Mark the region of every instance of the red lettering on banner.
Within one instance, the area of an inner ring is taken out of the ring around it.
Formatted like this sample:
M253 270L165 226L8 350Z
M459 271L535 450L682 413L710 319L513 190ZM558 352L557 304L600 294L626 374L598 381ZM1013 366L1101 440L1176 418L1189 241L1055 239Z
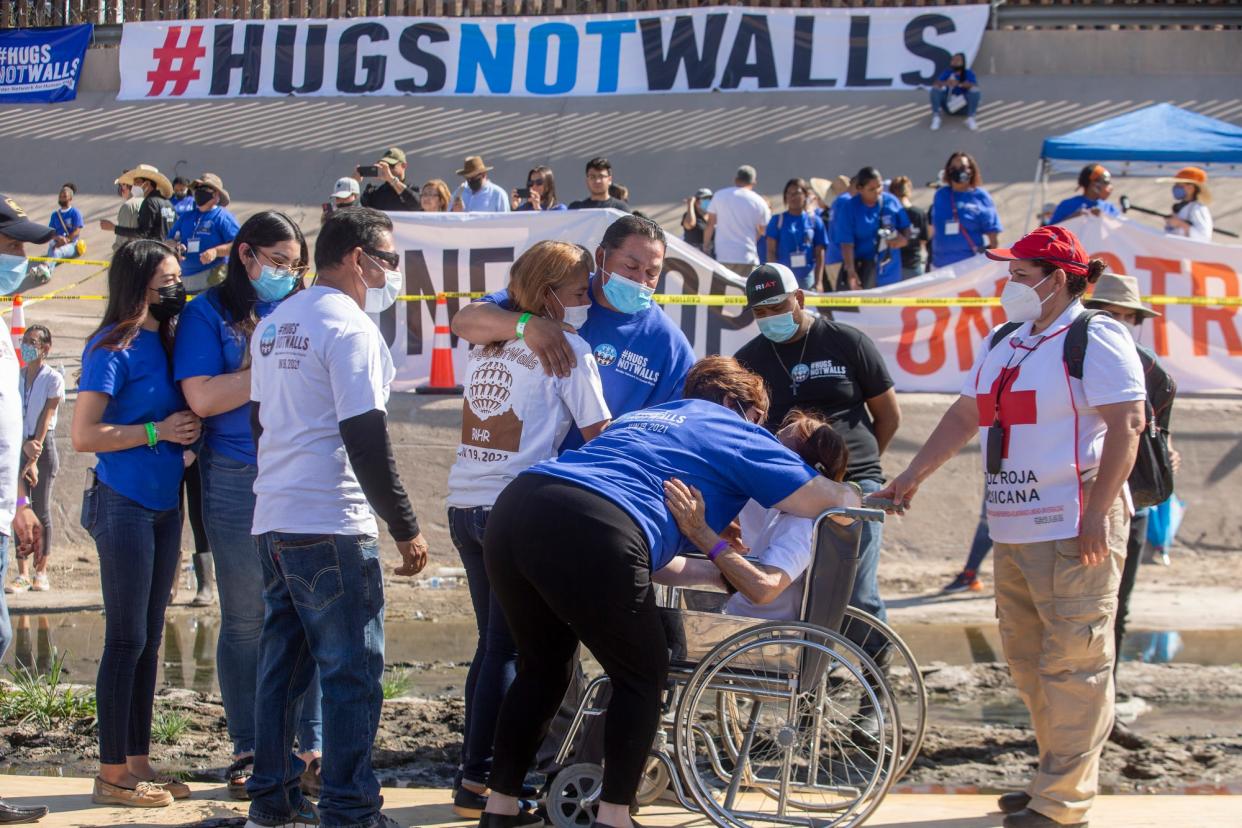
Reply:
M1104 261L1109 272L1116 274L1127 274L1124 265L1121 259L1113 253L1104 251L1090 254L1089 258L1098 258Z
M1168 295L1167 275L1181 273L1181 263L1176 260L1138 255L1135 259L1136 268L1151 271L1151 295ZM1169 352L1166 315L1153 318L1153 344L1155 353L1159 356L1168 356Z
M902 328L896 356L899 366L905 371L913 375L923 376L933 374L943 367L946 359L945 348L945 333L951 317L949 309L944 307L904 307L901 314ZM919 314L926 311L932 312L935 321L930 335L927 339L928 353L926 361L917 362L913 354L913 348L919 327Z
M1242 355L1242 340L1235 322L1237 308L1213 308L1196 306L1191 309L1192 322L1193 354L1206 357L1209 353L1209 341L1208 328L1209 324L1219 325L1227 352L1231 356ZM1239 281L1236 272L1225 264L1191 261L1191 275L1194 296L1216 296L1237 297L1239 293ZM1208 279L1218 280L1224 284L1224 294L1210 294L1207 289Z
M959 369L967 372L974 363L974 344L987 335L992 328L1003 323L1005 319L1003 310L998 306L988 307L962 307L958 309L958 318L954 330ZM1002 278L995 281L993 296L999 296L1007 279ZM977 298L982 295L973 289L958 293L959 298ZM990 309L991 321L985 317Z

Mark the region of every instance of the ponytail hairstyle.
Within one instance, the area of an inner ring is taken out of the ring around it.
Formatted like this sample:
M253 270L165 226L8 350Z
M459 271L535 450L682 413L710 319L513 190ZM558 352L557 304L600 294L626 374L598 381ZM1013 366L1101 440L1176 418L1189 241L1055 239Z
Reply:
M1055 263L1047 260L1038 259L1034 262L1040 266L1045 275L1050 275L1058 269L1064 270L1066 274L1066 288L1071 297L1079 297L1084 294L1088 285L1094 285L1107 269L1106 263L1100 258L1090 259L1087 265L1085 274L1078 274L1072 273L1062 264Z
M803 461L814 468L822 475L836 482L841 482L846 474L849 458L848 448L843 439L827 422L800 409L792 409L781 423L781 431L791 426L795 427L798 443L795 450Z

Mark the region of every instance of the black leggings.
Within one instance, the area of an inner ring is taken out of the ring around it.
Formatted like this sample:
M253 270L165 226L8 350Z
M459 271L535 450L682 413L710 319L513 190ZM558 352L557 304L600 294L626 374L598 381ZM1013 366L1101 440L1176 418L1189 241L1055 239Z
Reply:
M610 677L613 693L605 718L603 800L615 804L631 803L659 723L661 696L667 681L668 655L665 635L651 586L649 546L642 531L623 510L597 493L545 475L520 475L501 493L489 517L484 540L484 556L488 575L518 649L517 675L500 709L489 787L505 795L516 796L569 683L579 642L588 647Z
M193 536L195 554L205 554L210 552L203 515L202 500L202 485L198 458L184 471L182 489L184 497L183 517L188 516Z

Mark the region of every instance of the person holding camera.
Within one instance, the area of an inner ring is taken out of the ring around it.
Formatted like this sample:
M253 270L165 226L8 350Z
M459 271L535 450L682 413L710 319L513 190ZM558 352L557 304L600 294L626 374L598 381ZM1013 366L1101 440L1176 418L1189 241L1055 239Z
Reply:
M910 219L900 201L893 194L884 192L883 178L876 168L868 166L860 170L853 181L856 194L842 204L832 217L832 237L839 243L843 262L837 290L863 290L877 287L882 270L887 278L893 269L892 277L883 283L900 280L900 255L891 253L906 246Z
M513 211L566 211L568 206L558 200L556 190L555 179L552 171L549 167L540 165L528 171L526 188L514 188L511 194L511 206Z
M396 147L387 148L381 157L374 165L355 167L355 178L360 182L365 178L380 178L381 184L369 183L362 192L359 202L362 206L387 212L420 211L418 191L406 185L406 176L408 165L404 151Z
M694 195L685 199L686 208L681 221L683 232L683 241L699 250L707 252L704 248L704 235L707 225L707 213L714 192L707 188L699 188Z
M994 203L988 191L983 188L980 168L972 156L963 152L954 152L947 161L942 173L943 186L938 189L933 199L930 220L932 239L932 269L946 267L997 246L999 232L1003 229Z

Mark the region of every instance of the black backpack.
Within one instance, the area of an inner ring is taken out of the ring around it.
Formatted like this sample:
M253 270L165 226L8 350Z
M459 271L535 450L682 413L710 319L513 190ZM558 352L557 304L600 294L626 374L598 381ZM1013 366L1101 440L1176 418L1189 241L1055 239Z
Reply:
M1153 352L1136 343L1136 349L1144 369L1147 398L1145 405L1145 427L1140 437L1135 463L1128 480L1134 505L1138 509L1160 504L1174 493L1174 481L1168 439L1171 410L1177 390L1175 380L1162 368ZM1064 340L1063 359L1071 377L1082 380L1089 321L1103 312L1088 310L1076 317L1071 324ZM989 348L993 348L1006 337L1019 328L1021 323L1009 322L997 329L991 338Z

